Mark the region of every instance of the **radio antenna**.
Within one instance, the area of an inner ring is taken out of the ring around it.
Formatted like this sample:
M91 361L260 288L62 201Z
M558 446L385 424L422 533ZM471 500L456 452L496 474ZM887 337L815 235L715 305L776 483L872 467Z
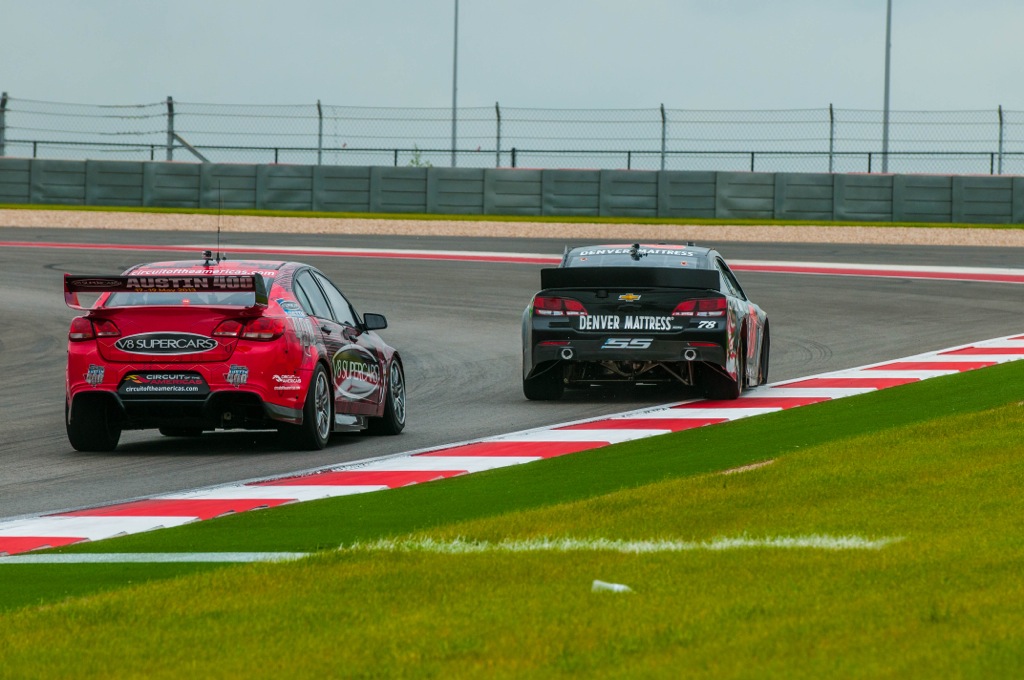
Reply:
M221 252L221 219L223 207L223 199L222 184L221 180L218 180L218 195L219 201L217 223L217 247L216 262L219 264L224 258Z

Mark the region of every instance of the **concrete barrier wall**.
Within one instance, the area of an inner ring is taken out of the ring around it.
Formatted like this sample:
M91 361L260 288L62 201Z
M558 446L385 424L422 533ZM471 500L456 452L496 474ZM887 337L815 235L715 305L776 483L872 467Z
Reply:
M436 214L725 219L775 219L789 221L866 221L1000 223L1024 223L1024 177L781 173L507 169L210 164L159 162L88 161L0 158L0 204L78 205L376 213L431 213Z

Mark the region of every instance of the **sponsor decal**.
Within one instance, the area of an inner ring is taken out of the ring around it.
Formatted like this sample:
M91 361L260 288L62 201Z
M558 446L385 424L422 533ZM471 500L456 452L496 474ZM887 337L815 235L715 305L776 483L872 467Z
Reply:
M276 383L287 384L298 384L302 382L301 376L291 374L283 375L276 374L271 377Z
M641 295L629 293L618 296L618 300L623 301L630 302L634 302L640 299Z
M601 349L648 349L653 342L653 338L610 338L602 345Z
M255 279L252 275L244 276L228 276L217 275L213 276L193 276L171 277L145 276L128 276L125 284L128 289L135 292L157 292L171 290L181 292L195 292L205 290L226 291L251 290L255 289Z
M94 387L97 386L103 382L105 373L105 369L103 366L99 365L90 364L87 372L84 376L86 381L89 385Z
M374 355L367 350L357 345L347 345L339 350L332 358L332 364L334 372L337 391L347 398L356 400L370 398L381 386L381 371Z
M226 381L233 386L238 387L246 383L248 379L249 369L245 366L231 364L229 367L229 371L224 376Z
M118 390L122 395L204 395L210 390L200 374L192 372L134 372L125 375Z
M93 288L115 288L120 285L119 281L111 279L101 278L89 278L85 279L75 279L75 286L85 286Z
M696 253L692 251L664 248L640 248L636 253L641 256L650 255L664 255L688 257L696 257ZM588 250L578 253L576 257L591 256L614 255L629 255L633 252L631 248L610 248L606 249L600 249Z
M299 318L307 318L307 314L305 312L297 302L285 299L279 298L276 301L284 313L290 317Z
M578 318L578 330L630 330L653 331L666 331L673 330L673 317L644 315L640 316L628 316L622 317L606 315L582 315Z
M168 332L154 332L133 335L120 338L114 343L116 349L130 353L154 355L180 355L206 352L218 348L218 341L210 337L190 333Z
M203 275L207 276L214 275L214 272L201 267L195 268L153 268L135 272L135 276L157 276L180 275ZM251 276L255 273L259 273L265 278L271 278L276 276L277 272L274 270L253 270L231 269L216 269L216 275L233 276Z

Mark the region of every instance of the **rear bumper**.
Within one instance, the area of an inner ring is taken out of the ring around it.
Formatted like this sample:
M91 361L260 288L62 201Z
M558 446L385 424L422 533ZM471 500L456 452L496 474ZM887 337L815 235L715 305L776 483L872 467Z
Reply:
M669 363L701 362L726 367L728 356L728 337L725 330L709 331L688 331L669 333L618 332L604 333L582 333L573 329L524 326L524 377L530 377L539 366L547 366L554 361L578 363L625 362L646 362Z
M310 372L274 364L262 370L257 362L215 362L191 364L136 364L99 362L95 353L69 352L66 377L67 401L73 415L75 401L81 398L112 400L121 416L123 429L147 429L161 427L200 427L204 429L226 429L237 428L260 429L274 426L276 422L300 423ZM153 392L126 385L128 375L160 372L185 372L201 376L204 383L198 394Z
M301 421L303 411L266 402L256 393L243 390L229 390L214 391L202 398L125 398L114 391L98 389L78 390L69 399L69 418L74 418L79 400L90 399L104 399L115 404L122 429L129 430L168 427L197 428L205 430L224 429L265 429L273 427L276 422L297 423Z

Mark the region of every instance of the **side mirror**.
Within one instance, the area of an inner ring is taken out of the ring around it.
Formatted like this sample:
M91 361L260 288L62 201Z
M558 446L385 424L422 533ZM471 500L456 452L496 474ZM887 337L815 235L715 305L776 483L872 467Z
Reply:
M389 326L386 319L382 314L369 313L363 314L363 322L365 329L369 331L385 329Z

